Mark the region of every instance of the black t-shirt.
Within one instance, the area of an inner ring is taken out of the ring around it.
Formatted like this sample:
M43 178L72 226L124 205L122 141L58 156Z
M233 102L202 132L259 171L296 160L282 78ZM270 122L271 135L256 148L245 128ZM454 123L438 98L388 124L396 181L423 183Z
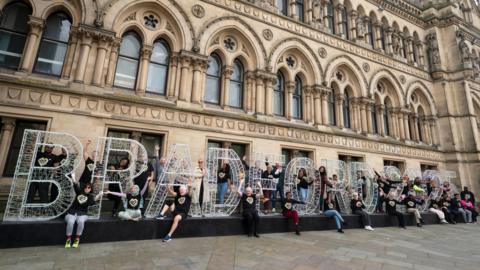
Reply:
M53 167L54 163L56 160L56 156L51 153L43 152L38 151L37 154L35 164L35 166L40 167Z
M406 198L405 198L404 202L407 208L407 209L416 208L416 205L420 203L418 202L414 199L409 197L408 197Z
M444 200L443 202L443 206L448 208L452 208L452 204L451 200Z
M391 188L391 184L388 180L384 182L382 181L378 181L379 188L382 189L385 194L388 194Z
M187 215L189 211L191 202L191 197L187 194L182 196L178 192L177 195L175 198L175 211L179 213L183 213Z
M246 211L255 210L256 208L256 199L257 201L256 195L252 193L250 196L247 196L244 192L241 199L243 210Z
M85 167L79 180L79 182L83 184L90 183L91 181L92 174L94 169L94 162L89 156L86 161L85 159Z
M54 162L53 160L54 165L59 166L63 164L63 163L67 161L66 160L67 156L65 154L61 154L57 156L54 156Z
M127 208L130 209L136 210L139 209L141 201L141 197L140 193L136 195L135 196L131 194L127 194L126 197L127 204Z
M396 206L398 202L395 200L387 198L385 201L386 203L386 208L387 212L395 212L396 210Z
M275 171L273 175L274 175L274 178L278 178L278 184L282 186L283 186L284 182L284 171L283 167L281 172L279 172L279 171L275 169L274 171Z
M229 172L225 171L227 170L221 169L219 171L218 169L217 178L217 183L226 183L230 177Z
M140 174L140 175L135 178L134 179L134 184L139 186L140 190L142 190L147 181L148 178L154 170L154 169L150 162L148 162L147 165L147 169ZM148 193L148 188L143 196L143 197L147 197Z
M298 204L303 204L305 203L292 199L286 199L286 198L281 201L282 211L284 212L289 211L293 209L293 205Z
M309 179L305 176L301 177L297 177L297 187L305 189L308 189L308 186L312 184L313 182L314 181L310 182L306 181Z
M452 198L451 201L451 208L455 210L460 209L458 208L463 208L460 201L455 198Z
M429 204L429 208L431 208L438 209L442 207L440 203L440 201L432 200L431 200Z
M364 207L365 209L365 206L361 200L351 200L350 205L352 212L354 212L358 210L362 211Z
M88 211L88 207L94 205L95 203L94 195L90 193L89 194L85 194L83 190L82 191L78 185L79 184L74 184L74 187L76 194L75 200L67 212L68 213L74 215L74 214L81 215L87 215Z
M273 180L275 178L273 170L270 172L268 172L267 170L262 173L262 178L265 179L269 179Z
M331 210L337 210L336 204L334 199L330 202L327 201L329 200L325 200L324 203L324 211Z

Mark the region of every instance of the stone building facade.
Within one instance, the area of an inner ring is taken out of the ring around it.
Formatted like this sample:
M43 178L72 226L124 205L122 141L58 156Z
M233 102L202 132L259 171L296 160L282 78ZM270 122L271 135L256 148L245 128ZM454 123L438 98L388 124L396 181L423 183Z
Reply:
M231 147L241 155L255 152L287 155L287 159L297 156L309 156L319 164L321 159L341 159L347 161L364 161L380 171L387 164L401 168L451 170L458 173L457 182L479 191L480 138L478 132L480 109L480 9L474 0L451 1L357 0L137 0L1 0L0 7L2 19L0 29L0 118L2 123L0 137L0 170L3 184L10 184L23 130L29 128L72 133L84 141L105 135L135 138L143 142L152 157L155 143L161 145L161 154L165 156L169 145L176 143L190 144L193 159L203 156L209 146Z

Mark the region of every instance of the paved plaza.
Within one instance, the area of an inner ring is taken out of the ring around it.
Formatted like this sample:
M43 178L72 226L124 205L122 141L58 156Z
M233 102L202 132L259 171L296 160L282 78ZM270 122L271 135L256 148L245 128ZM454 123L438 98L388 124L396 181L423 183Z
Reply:
M293 269L297 270L306 269L417 269L430 270L439 269L478 270L480 266L480 225L458 224L460 225L432 225L421 228L410 227L406 230L395 228L377 228L374 233L358 229L346 230L346 234L340 234L334 231L305 232L299 237L291 233L265 234L258 239L241 236L193 238L175 239L169 243L163 243L159 240L119 242L91 244L82 244L79 249L65 250L62 246L38 247L0 250L0 270L73 269L227 269Z

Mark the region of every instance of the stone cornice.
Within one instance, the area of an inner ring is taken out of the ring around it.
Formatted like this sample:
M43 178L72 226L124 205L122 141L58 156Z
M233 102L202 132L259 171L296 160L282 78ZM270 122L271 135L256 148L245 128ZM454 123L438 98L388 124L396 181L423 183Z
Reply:
M421 17L422 17L422 10L410 3L404 0L367 0L367 1L376 5L383 8L388 11L398 15L403 18L420 27L424 28L425 24Z

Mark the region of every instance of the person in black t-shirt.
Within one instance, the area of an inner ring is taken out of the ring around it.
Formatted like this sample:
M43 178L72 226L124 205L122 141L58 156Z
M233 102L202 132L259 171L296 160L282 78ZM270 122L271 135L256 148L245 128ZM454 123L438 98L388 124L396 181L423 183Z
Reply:
M88 154L88 149L91 144L91 140L88 140L85 146L83 155L85 163L84 169L81 175L79 180L80 186L84 185L87 183L91 183L92 179L92 175L94 170L95 164L94 166L94 161L96 157L97 152L93 150L91 155Z
M438 202L439 209L444 213L446 221L451 224L456 224L455 217L455 215L454 214L450 212L449 207L450 209L450 202L448 198L448 194L443 192L442 197Z
M383 195L385 199L386 207L386 211L389 216L393 216L397 217L399 225L401 228L406 229L405 224L405 222L403 214L397 210L396 206L400 203L398 199L395 199L398 197L398 193L403 189L400 187L396 190L392 190L387 194L383 194Z
M337 205L334 192L332 191L328 191L327 193L327 197L324 201L324 208L323 214L328 217L336 219L335 220L336 225L338 233L344 233L344 232L341 225L346 226L347 224L344 220L339 211L338 205Z
M263 197L263 192L262 187L260 182L257 182L257 186L259 187L259 192L256 194L253 193L253 189L249 186L245 187L245 192L240 191L244 185L244 179L241 179L238 189L238 193L241 198L241 203L243 211L243 218L247 221L248 231L248 237L254 236L259 237L258 233L257 233L259 221L259 217L258 212L256 208L256 201Z
M361 216L362 223L365 229L371 231L375 230L371 227L371 222L369 214L364 210L366 208L361 198L360 199L358 193L355 192L352 194L352 198L350 202L350 207L353 214L356 214Z
M109 194L117 197L126 199L125 210L118 213L118 217L123 220L128 220L137 221L143 216L140 209L142 197L146 191L150 182L153 178L148 178L141 191L139 186L135 184L135 185L131 186L128 193L123 193L108 191L104 194Z
M435 199L432 199L429 203L429 207L428 205L429 212L436 214L439 219L441 224L448 224L448 223L445 218L445 213L441 210L441 206L440 203L441 199L439 198Z
M415 217L416 221L417 227L422 227L422 225L424 222L418 209L417 210L417 205L421 205L423 204L423 200L419 200L416 198L415 197L413 192L410 192L408 196L403 200L403 202L406 206L408 214L409 213L413 213Z
M38 190L40 201L40 203L49 203L49 190L50 182L31 182L29 185L29 189L27 197L27 203L33 203L36 194ZM49 145L45 145L43 148L44 150L42 151L42 146L38 148L37 152L34 166L37 167L45 168L49 167L53 167L55 160L56 156L52 153L53 147ZM42 173L51 173L51 171L42 170L41 174ZM45 176L40 178L45 179ZM36 173L41 173L37 171Z
M377 182L378 186L379 194L387 194L390 192L391 186L391 181L382 176L380 176L377 172ZM383 211L384 197L380 196L379 197L377 204L376 212L381 213L385 212Z
M283 216L287 218L287 220L292 219L294 223L295 227L295 233L300 236L299 220L299 216L297 211L292 208L296 204L306 204L303 202L292 199L292 194L289 190L285 195L285 199L276 200L281 203Z
M229 187L232 188L230 165L227 163L222 163L220 168L217 173L217 192L219 200L219 204L224 204L224 200L225 194L226 194Z
M188 186L183 185L179 187L178 193L173 190L170 185L167 186L167 190L171 195L175 197L174 203L170 205L165 204L158 218L159 219L163 219L168 210L171 212L173 218L173 222L170 230L168 234L163 238L163 242L168 242L172 240L172 236L181 221L187 219L192 199L192 183L191 178L188 182Z
M77 248L79 244L80 238L83 232L85 222L88 218L88 208L93 205L102 197L102 191L95 197L92 193L92 184L88 183L82 189L79 184L80 183L74 182L74 188L76 195L74 202L71 206L67 211L65 218L65 222L67 223L66 232L66 238L65 248L71 248L69 247ZM74 226L75 223L77 223L76 236L72 246L71 240Z

